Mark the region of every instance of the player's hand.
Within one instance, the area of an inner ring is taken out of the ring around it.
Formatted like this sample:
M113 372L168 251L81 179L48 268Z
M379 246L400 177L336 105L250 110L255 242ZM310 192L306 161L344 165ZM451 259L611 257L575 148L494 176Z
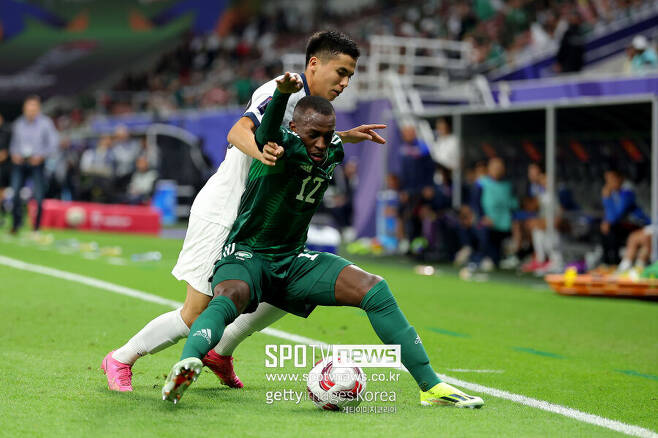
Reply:
M303 86L301 78L298 74L287 72L285 74L276 80L278 92L286 94L291 94L296 92L300 90Z
M337 132L343 143L357 143L363 141L372 141L379 144L385 144L386 140L378 134L375 130L388 128L386 124L369 124L359 126L346 131Z
M275 166L278 158L282 157L285 151L283 147L274 142L269 142L263 146L262 157L260 161L264 164L270 166Z
M23 164L24 160L22 156L18 154L12 154L11 158L13 163L17 165L19 165Z

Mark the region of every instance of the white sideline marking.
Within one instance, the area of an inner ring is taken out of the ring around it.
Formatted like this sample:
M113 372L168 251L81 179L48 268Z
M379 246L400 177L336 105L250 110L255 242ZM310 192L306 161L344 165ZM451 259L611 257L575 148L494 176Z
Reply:
M450 384L454 384L476 392L482 393L571 418L576 420L605 428L631 436L646 438L658 438L658 434L651 430L598 416L556 404L461 380L437 373L440 378ZM142 300L176 308L180 307L183 303L167 299L145 292L118 285L101 280L56 269L24 262L0 255L0 264L17 269L37 273L71 281ZM272 328L265 328L260 332L267 335L299 343L315 345L330 345L324 342Z

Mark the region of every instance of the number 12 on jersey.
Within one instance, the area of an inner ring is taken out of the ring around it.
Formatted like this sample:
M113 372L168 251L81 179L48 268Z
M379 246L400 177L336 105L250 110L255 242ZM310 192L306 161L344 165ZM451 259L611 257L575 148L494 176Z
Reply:
M324 178L318 177L313 178L312 176L308 176L302 181L302 185L299 193L296 197L297 200L302 201L309 203L315 203L313 196L318 190ZM305 197L304 194L306 187L311 180L312 178L315 185Z

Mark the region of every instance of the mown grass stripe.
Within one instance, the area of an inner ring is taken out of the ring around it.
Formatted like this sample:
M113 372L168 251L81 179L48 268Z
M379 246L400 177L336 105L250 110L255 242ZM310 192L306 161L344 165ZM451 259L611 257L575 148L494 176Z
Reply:
M658 381L658 376L654 375L640 373L636 371L632 370L621 370L617 369L616 372L622 373L630 376L639 377L645 378Z
M470 335L456 332L440 328L434 327L428 327L429 330L436 333L455 337L459 337L466 338L470 337Z
M547 352L525 347L513 347L513 350L526 353L547 357L559 359L563 359L566 357L555 353Z

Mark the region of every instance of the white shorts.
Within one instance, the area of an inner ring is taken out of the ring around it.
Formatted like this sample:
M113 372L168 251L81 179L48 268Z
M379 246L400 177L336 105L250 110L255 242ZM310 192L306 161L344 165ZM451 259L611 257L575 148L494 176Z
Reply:
M191 213L189 220L184 243L177 262L172 271L173 276L179 280L184 280L195 289L209 296L213 296L209 279L212 274L214 263L219 259L219 255L229 233L230 227L207 221Z

